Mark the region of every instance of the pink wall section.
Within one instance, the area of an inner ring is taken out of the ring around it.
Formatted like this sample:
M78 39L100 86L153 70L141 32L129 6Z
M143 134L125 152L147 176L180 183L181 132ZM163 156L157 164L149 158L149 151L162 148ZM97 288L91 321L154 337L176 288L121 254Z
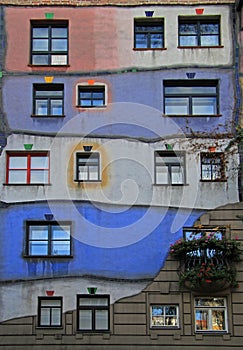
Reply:
M107 8L56 8L6 8L6 27L8 40L7 45L6 64L5 66L7 71L46 71L48 67L33 67L29 66L30 56L30 20L46 20L45 15L46 12L54 12L53 20L63 19L69 21L69 67L52 67L52 70L63 71L86 71L119 69L119 48L116 30L117 26L116 21L117 9ZM15 22L15 26L11 25Z

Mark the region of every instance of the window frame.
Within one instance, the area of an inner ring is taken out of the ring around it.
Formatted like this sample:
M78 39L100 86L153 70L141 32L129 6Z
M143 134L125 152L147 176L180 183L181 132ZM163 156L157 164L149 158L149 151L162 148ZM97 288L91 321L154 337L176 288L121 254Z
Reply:
M203 182L225 182L227 181L226 176L225 159L225 156L223 152L201 152L200 155L200 161L201 177L200 181ZM211 173L210 179L207 179L203 177L203 165L208 166L210 166L210 175ZM203 157L207 158L207 159L211 158L213 161L213 159L218 160L221 162L219 163L213 163L207 164L209 163L203 163ZM219 177L213 178L215 173L216 173L216 170L213 170L213 166L217 166L217 164L220 168L220 169L219 173L222 175Z
M67 258L72 258L72 226L71 221L60 221L36 220L27 220L25 224L26 228L26 236L25 253L25 257L30 258L64 258L69 259ZM65 226L69 226L70 232L70 239L53 239L52 234L52 226L57 226L61 227L62 225ZM30 228L34 226L47 226L47 239L41 238L37 240L33 239L30 239ZM37 241L41 242L46 243L47 249L47 254L31 254L30 251L30 242L33 241ZM70 253L68 254L53 254L52 252L52 248L53 242L69 242L69 249Z
M41 20L30 20L30 29L31 33L30 36L31 40L30 47L30 65L37 66L67 66L69 59L69 25L68 20L55 20L51 21ZM66 50L60 50L54 51L52 48L52 41L53 37L51 33L52 28L66 28L68 34L62 39L66 40L67 46ZM48 28L48 37L42 37L44 40L48 40L48 50L34 50L33 47L34 40L35 38L33 32L34 28ZM52 56L62 56L66 58L66 62L64 64L60 63L60 62L56 64L52 63ZM47 56L47 63L35 63L33 58L35 55L42 56Z
M221 44L221 25L220 16L204 16L203 18L199 16L191 16L189 17L179 16L178 21L178 48L219 48L223 47ZM204 24L217 24L218 26L218 33L216 34L205 34L205 35L201 33L201 26ZM196 32L197 33L193 35L192 33L189 35L184 34L184 35L180 33L180 25L182 25L183 24L195 24L197 28ZM202 45L201 42L202 37L207 35L208 36L213 36L213 35L218 37L218 45ZM180 41L181 37L188 37L196 36L197 45L181 45Z
M228 312L227 301L226 297L218 296L214 297L206 296L198 296L194 297L193 309L194 321L195 329L195 333L208 333L213 334L217 333L218 334L227 333L228 331L228 325L227 316ZM221 329L213 329L213 321L212 312L214 311L218 311L223 309L224 313L224 317L225 329L219 330ZM206 312L207 309L208 313L208 320L209 328L207 329L197 329L197 317L196 313L197 309L199 312L200 310ZM197 306L196 303L196 299L203 299L207 300L212 299L221 299L225 302L223 306Z
M37 323L37 327L40 328L62 328L63 326L62 313L63 315L63 298L61 297L51 296L53 297L43 296L39 296L38 299L38 304ZM60 311L60 324L58 325L53 325L52 322L51 318L52 318L53 309L59 309ZM49 323L48 325L44 324L41 323L42 310L45 308L48 308L49 310L48 314L49 318ZM42 302L45 301L49 301L60 301L60 306L42 306Z
M134 50L165 50L165 31L164 18L160 17L156 17L158 18L134 18ZM151 35L154 34L161 34L162 36L162 43L161 47L151 47ZM142 47L137 47L137 42L136 35L138 34L146 34L146 47L140 48ZM154 31L148 30L147 31L137 30L137 27L156 27L156 25L158 26L162 26L162 31L156 30L158 31Z
M180 326L179 307L179 305L175 304L151 304L150 307L150 328L153 329L178 329ZM176 316L172 318L174 318L178 321L177 322L175 325L171 324L165 324L166 322L166 316L168 317L172 316ZM165 309L164 310L163 314L159 315L153 315L153 307L161 308ZM164 319L164 322L161 322L164 324L153 325L153 317L160 317ZM165 313L166 308L171 308L171 307L175 308L176 312L176 314L174 315L170 315Z
M75 180L73 181L78 182L100 182L101 180L101 169L100 154L101 153L93 151L95 152L77 152L76 155L76 159ZM80 171L79 170L79 166L83 166L88 167L87 175L88 173L88 179L79 179L79 175ZM95 167L97 168L97 172L94 173L97 174L97 179L90 179L90 167ZM92 162L92 161L87 164L84 160L82 163L81 159L86 159L91 157L91 159L93 155L94 160L96 157L97 161Z
M172 116L186 117L184 116L199 117L205 117L203 116L209 117L220 116L219 111L219 80L204 79L206 80L191 79L186 80L164 80L163 85L163 94L164 100L163 113L167 116L174 117ZM215 98L215 103L216 113L193 113L193 109L196 105L193 99L204 99L207 98ZM188 113L181 114L171 113L166 113L167 102L166 104L166 99L182 99L186 100L188 111ZM204 89L205 88L215 88L215 92L200 93L198 92L187 92L186 88L193 88L195 87ZM185 88L184 92L172 93L168 93L165 88L181 88L181 89Z
M154 183L155 185L164 186L184 186L186 183L186 155L184 151L175 151L171 150L171 151L156 150L154 153ZM183 177L183 182L180 183L172 182L172 167L179 167L178 166L183 167L182 175ZM157 177L158 177L158 173L157 169L160 165L167 168L168 172L168 179L167 183L162 183L158 182ZM173 157L178 160L178 157L182 157L183 159L182 165L179 161L172 163L160 162L156 162L156 156L158 155L161 157Z
M6 185L49 185L50 183L50 155L49 151L7 151L6 154L7 157L6 162ZM42 170L43 172L47 171L48 173L47 180L46 182L34 183L36 182L31 182L31 171L35 171L40 171ZM9 182L9 179L10 171L21 171L26 171L26 181L24 182ZM31 160L35 157L46 157L48 160L48 167L46 168L32 168L31 165ZM10 159L15 157L16 159L16 157L20 158L22 157L27 159L26 167L24 168L14 168L11 170L10 165Z
M35 117L45 118L48 117L63 117L64 115L64 84L41 84L35 84L37 83L33 84L33 112L32 116ZM60 114L53 114L51 113L52 105L51 107L51 102L56 100L61 100L62 102L62 113ZM47 101L47 114L37 114L36 101L39 100ZM61 96L54 96L56 95L50 96L37 96L37 92L41 92L42 91L59 91L61 92Z
M78 294L77 297L77 331L80 332L91 333L89 332L96 333L105 333L110 332L110 295L106 294ZM85 328L81 328L80 325L79 315L81 310L86 311L91 311L91 328L89 329ZM96 317L96 311L107 311L107 328L101 329L97 329L95 315ZM107 305L84 305L80 306L80 301L81 297L83 299L107 299Z
M107 87L105 84L99 83L95 83L97 84L78 84L77 87L77 106L78 108L93 109L98 108L98 109L107 107ZM82 99L81 98L80 96L81 92L86 92L91 94L91 97ZM102 93L102 98L96 98L92 95L96 92ZM96 100L103 101L103 105L98 105L94 104L95 99ZM90 101L92 103L89 105L82 105L82 100L86 101Z

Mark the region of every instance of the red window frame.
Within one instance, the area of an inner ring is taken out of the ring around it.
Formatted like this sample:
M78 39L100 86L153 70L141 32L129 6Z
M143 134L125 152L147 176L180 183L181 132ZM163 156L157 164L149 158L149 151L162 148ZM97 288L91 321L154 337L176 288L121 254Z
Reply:
M47 168L36 168L33 170L37 171L48 171L48 181L46 182L39 183L40 184L50 184L50 159L49 152L47 151L35 152L37 151L33 151L29 152L8 152L7 154L6 167L6 184L18 184L22 185L29 184L38 185L38 183L33 183L31 183L31 172L33 169L31 167L31 159L34 157L40 157L40 156L49 158L48 159L48 164ZM26 182L20 183L15 183L9 182L9 171L16 171L22 170L26 170ZM12 157L20 157L27 158L27 166L26 168L22 168L10 169L9 165L10 163L10 158Z

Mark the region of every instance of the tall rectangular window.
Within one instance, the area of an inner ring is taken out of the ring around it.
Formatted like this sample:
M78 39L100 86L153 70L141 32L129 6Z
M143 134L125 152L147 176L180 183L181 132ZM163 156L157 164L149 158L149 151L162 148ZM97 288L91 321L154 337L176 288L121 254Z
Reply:
M155 184L170 185L176 185L185 184L185 154L180 152L168 151L155 151Z
M214 80L171 80L169 81L164 81L164 113L167 115L180 115L203 116L218 115L219 104L218 99L218 82Z
M211 47L220 46L220 23L219 18L210 18L208 17L204 19L200 18L187 18L179 17L179 47Z
M95 152L84 152L80 153L76 153L76 181L100 181L100 157L99 153Z
M38 327L61 327L62 325L62 298L60 297L38 297Z
M33 89L33 116L64 116L64 88L63 84L34 84Z
M66 21L49 22L43 21L32 21L31 26L31 65L68 65L68 22Z
M195 318L195 328L196 332L201 332L205 331L218 332L227 331L227 316L226 299L219 297L211 297L203 298L195 298L194 306Z
M96 85L98 86L92 85L94 86L79 86L78 89L78 105L79 107L90 108L101 107L105 106L106 102L105 101L105 86Z
M41 221L27 221L26 226L26 232L27 236L26 243L26 255L33 257L48 257L55 256L53 257L71 256L71 225L69 222Z
M206 153L201 153L201 180L206 181L224 181L226 180L225 173L225 167L224 154L220 152L204 152Z
M33 152L7 152L6 184L50 184L50 171L49 152Z
M109 326L110 313L109 309L110 305L110 300L109 295L77 295L77 329L80 331L92 331L101 332L108 331L110 327Z
M164 23L163 19L156 18L154 19L135 19L134 26L134 48L139 49L159 49L164 48Z

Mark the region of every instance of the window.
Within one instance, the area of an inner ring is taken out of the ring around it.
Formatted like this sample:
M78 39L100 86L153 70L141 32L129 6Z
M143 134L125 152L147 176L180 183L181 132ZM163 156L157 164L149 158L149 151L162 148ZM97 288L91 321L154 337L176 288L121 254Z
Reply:
M142 19L136 19L134 25L135 29L134 38L134 47L137 49L159 49L164 48L164 23L163 19L148 19L150 20Z
M31 28L31 64L36 65L68 65L68 25L67 21L53 22L47 22L33 21Z
M62 325L62 298L60 297L39 297L38 300L38 327L61 327Z
M224 158L224 154L219 152L213 152L211 153L201 153L201 180L204 181L225 181L225 173Z
M26 226L27 236L26 251L26 255L33 257L48 257L52 256L57 257L66 257L71 255L71 225L69 222L41 221L27 221Z
M83 85L78 87L78 106L87 108L102 107L106 105L105 90L105 86L99 86L101 85L93 86L83 86Z
M110 300L108 295L77 295L77 329L80 331L109 331L109 310Z
M191 19L184 18L180 17L179 20L179 47L211 47L220 45L220 23L219 18L215 18L197 19L199 18Z
M185 157L184 153L171 151L155 151L155 184L172 185L176 185L185 184Z
M226 298L214 297L216 298L195 298L195 331L227 331L227 327L226 322L227 318L226 311Z
M50 171L49 156L48 152L35 152L8 152L7 155L6 184L50 184Z
M34 84L33 89L33 115L38 116L64 116L64 106L63 108L64 100L64 88L63 84Z
M159 327L177 327L179 326L178 307L179 306L171 305L155 305L151 306L151 326L152 328Z
M76 153L76 181L100 181L100 158L99 153L95 152L89 153L91 152L84 152L80 153Z
M218 82L214 80L174 80L170 81L164 81L164 113L167 115L191 115L195 116L212 115L218 115Z

